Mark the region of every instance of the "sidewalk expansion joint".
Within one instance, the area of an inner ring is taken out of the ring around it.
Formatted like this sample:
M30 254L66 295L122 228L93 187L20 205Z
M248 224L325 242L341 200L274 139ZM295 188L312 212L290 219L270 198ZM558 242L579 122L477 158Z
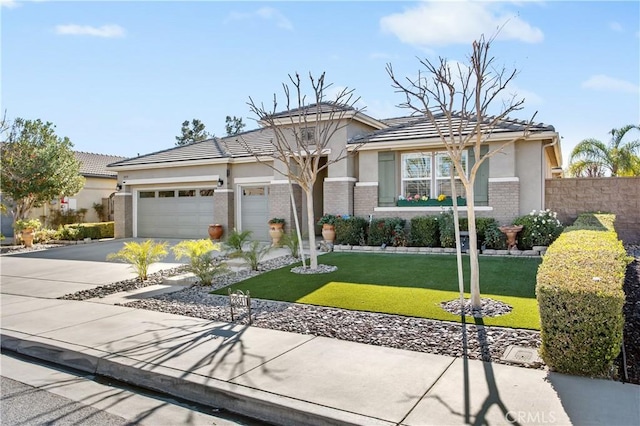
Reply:
M417 406L426 396L433 388L451 367L457 358L455 356L447 366L436 379L427 389L423 394L416 402L408 411L405 415L397 424L398 426L402 425L407 418L413 411Z
M317 338L315 335L311 335L311 338L295 346L294 346L287 350L269 359L264 361L258 365L242 373L228 379L227 381L231 383L238 378L250 372L263 367L266 364L282 356L287 354L300 347Z

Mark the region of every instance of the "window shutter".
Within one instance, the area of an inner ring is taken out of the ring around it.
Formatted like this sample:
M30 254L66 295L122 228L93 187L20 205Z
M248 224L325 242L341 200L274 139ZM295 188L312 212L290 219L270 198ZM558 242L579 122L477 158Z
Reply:
M378 200L379 206L395 206L396 200L396 193L397 189L396 180L396 156L394 152L382 152L378 154Z
M474 187L474 195L475 193L474 201L477 206L488 206L488 189L489 167L490 159L486 159L481 165L477 172ZM469 149L469 167L472 168L476 161L474 154L473 149ZM487 154L488 150L488 146L481 146L481 157Z

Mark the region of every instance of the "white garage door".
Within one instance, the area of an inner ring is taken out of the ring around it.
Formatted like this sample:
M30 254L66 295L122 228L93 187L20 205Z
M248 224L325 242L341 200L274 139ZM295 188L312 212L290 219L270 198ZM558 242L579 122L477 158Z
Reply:
M137 237L152 237L200 239L208 237L208 225L214 221L214 189L205 188L189 189L144 190L138 191L137 204Z
M268 185L257 185L255 186L243 186L241 192L241 216L242 230L245 231L247 230L252 231L251 240L269 241L268 229L268 211Z

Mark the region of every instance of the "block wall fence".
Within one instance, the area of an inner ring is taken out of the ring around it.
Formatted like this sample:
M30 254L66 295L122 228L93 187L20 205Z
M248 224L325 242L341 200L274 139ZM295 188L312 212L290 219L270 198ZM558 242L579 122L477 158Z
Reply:
M545 199L545 207L557 212L559 220L565 225L573 222L581 212L608 212L616 215L615 227L619 236L625 243L634 244L640 243L640 177L607 177L605 178L572 178L550 179L546 180Z

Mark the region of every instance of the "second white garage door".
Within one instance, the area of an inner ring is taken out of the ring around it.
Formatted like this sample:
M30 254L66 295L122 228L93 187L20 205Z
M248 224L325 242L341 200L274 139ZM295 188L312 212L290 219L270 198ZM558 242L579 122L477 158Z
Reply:
M252 231L251 240L265 241L269 240L268 230L269 186L267 185L254 185L250 186L245 186L241 188L241 224L243 232L247 230Z
M154 237L195 239L208 238L208 225L214 222L214 189L206 188L188 189L140 190L137 195L137 236L144 238Z

